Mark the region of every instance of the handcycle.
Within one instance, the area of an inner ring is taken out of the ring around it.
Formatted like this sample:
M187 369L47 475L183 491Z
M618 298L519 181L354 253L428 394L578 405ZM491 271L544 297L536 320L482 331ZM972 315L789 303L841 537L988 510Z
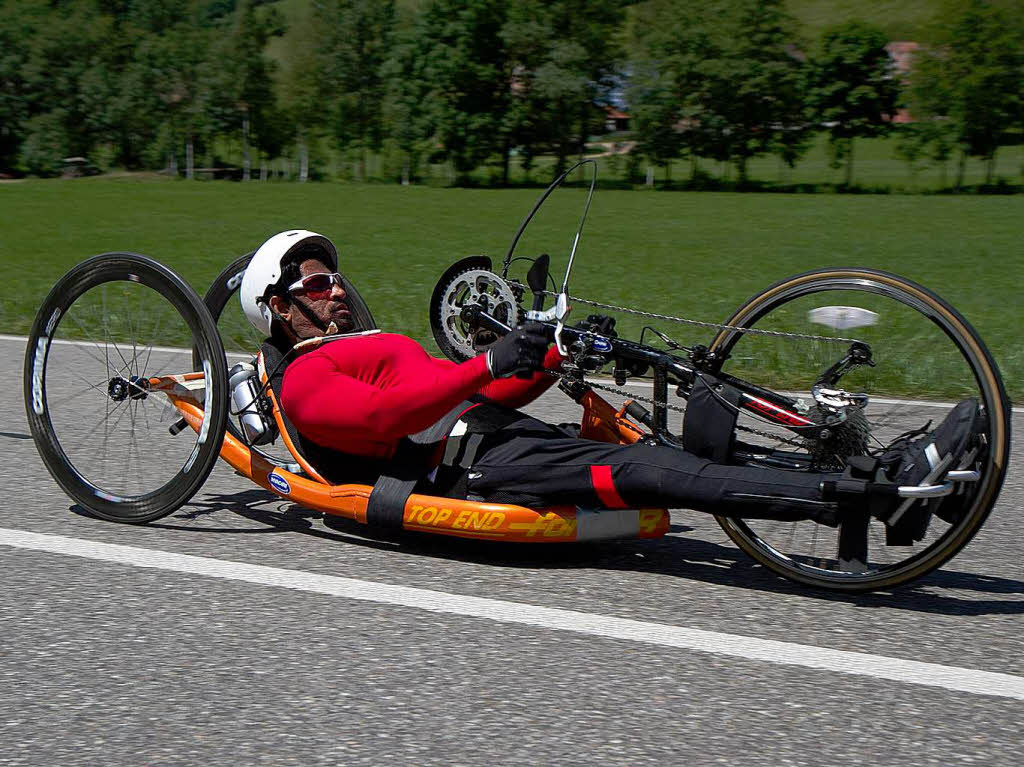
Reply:
M455 362L467 359L526 318L546 323L566 360L558 375L560 389L582 406L580 437L624 444L646 441L705 454L716 460L795 471L840 472L852 457L875 455L902 434L921 430L955 400L972 395L982 405L978 436L963 460L943 480L894 489L903 499L903 525L886 526L864 513L850 513L834 529L806 520L792 522L716 517L725 532L741 549L777 574L801 583L844 592L889 588L915 580L948 561L979 531L995 502L1008 465L1011 409L997 367L977 333L952 306L922 286L887 272L856 268L822 269L781 280L747 300L721 324L653 313L570 296L569 281L597 175L592 178L562 285L551 290L548 257L515 258L516 246L535 213L576 167L550 185L520 226L499 270L486 255L461 259L444 271L429 300L431 327L440 350ZM584 509L560 504L542 509L411 494L385 517L368 512L373 486L333 483L302 453L274 388L281 366L254 337L239 337L231 316L249 254L236 258L214 281L203 299L176 273L145 255L108 252L77 265L57 283L40 308L29 337L23 384L29 425L44 464L67 495L98 518L141 525L176 511L202 487L220 456L239 474L277 495L307 508L363 522L467 538L524 542L563 542L623 537L658 538L670 529L666 509ZM649 322L677 322L711 335L701 343L684 343L648 323L636 341L621 337L606 313L569 323L573 304ZM347 299L358 328L373 332L373 316L355 286L346 278ZM686 415L707 409L729 439L709 439L700 420ZM251 398L240 403L229 386L251 364ZM230 377L223 339L244 350ZM244 419L256 416L268 427L255 439ZM651 385L650 397L623 388L640 380ZM605 390L626 401L616 407L598 393ZM530 263L525 279L515 276L513 266ZM303 343L306 347L338 341L319 337ZM682 411L682 429L670 422ZM596 377L611 368L611 379Z

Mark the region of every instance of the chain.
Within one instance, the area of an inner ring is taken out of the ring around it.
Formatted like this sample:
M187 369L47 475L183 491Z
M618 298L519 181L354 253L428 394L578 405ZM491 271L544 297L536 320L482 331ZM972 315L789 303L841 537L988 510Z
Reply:
M649 312L571 296L568 301L576 302L600 308L637 315L648 318L666 320L695 326L719 329L740 331L744 333L798 339L823 341L827 342L850 343L859 342L858 339L794 333L743 327L697 320ZM560 295L553 291L544 290L545 295L555 296Z
M654 405L653 399L639 394L590 380L586 380L586 384L592 388L619 395L625 398ZM801 448L805 447L803 442L774 434L736 423L736 431L741 431ZM686 413L686 408L665 402L666 409L680 413ZM547 372L554 377L561 379L566 377L553 371Z

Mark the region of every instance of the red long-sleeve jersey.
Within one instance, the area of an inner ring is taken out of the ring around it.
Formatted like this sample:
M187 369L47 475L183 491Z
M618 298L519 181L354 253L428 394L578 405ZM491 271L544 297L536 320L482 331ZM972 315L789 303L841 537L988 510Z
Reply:
M287 368L282 381L282 407L301 435L319 445L352 454L378 458L392 458L400 438L428 428L460 402L477 392L507 407L519 407L532 401L553 384L554 378L539 372L528 379L513 378L493 380L488 371L484 354L461 364L431 357L419 343L403 335L382 333L335 340L297 358ZM553 346L545 357L545 368L554 369L562 359Z

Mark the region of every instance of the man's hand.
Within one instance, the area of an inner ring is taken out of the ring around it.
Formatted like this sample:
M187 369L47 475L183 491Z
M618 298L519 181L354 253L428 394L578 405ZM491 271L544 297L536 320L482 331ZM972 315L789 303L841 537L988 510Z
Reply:
M534 322L527 322L509 333L490 348L486 354L487 367L493 378L507 378L519 373L528 373L542 368L546 351L550 343L547 326Z

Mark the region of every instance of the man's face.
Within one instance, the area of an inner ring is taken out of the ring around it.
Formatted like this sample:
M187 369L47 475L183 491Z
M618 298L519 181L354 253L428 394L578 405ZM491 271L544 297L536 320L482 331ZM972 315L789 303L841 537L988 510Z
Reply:
M340 285L331 282L328 289L317 291L302 288L291 291L288 301L275 296L271 300L271 306L288 325L297 338L302 339L323 335L324 331L313 324L303 312L295 307L294 303L301 303L315 316L328 327L333 322L339 333L350 332L354 327L354 322L346 300L346 293ZM303 261L300 265L300 275L304 277L315 274L331 273L332 269L318 259L313 258Z

